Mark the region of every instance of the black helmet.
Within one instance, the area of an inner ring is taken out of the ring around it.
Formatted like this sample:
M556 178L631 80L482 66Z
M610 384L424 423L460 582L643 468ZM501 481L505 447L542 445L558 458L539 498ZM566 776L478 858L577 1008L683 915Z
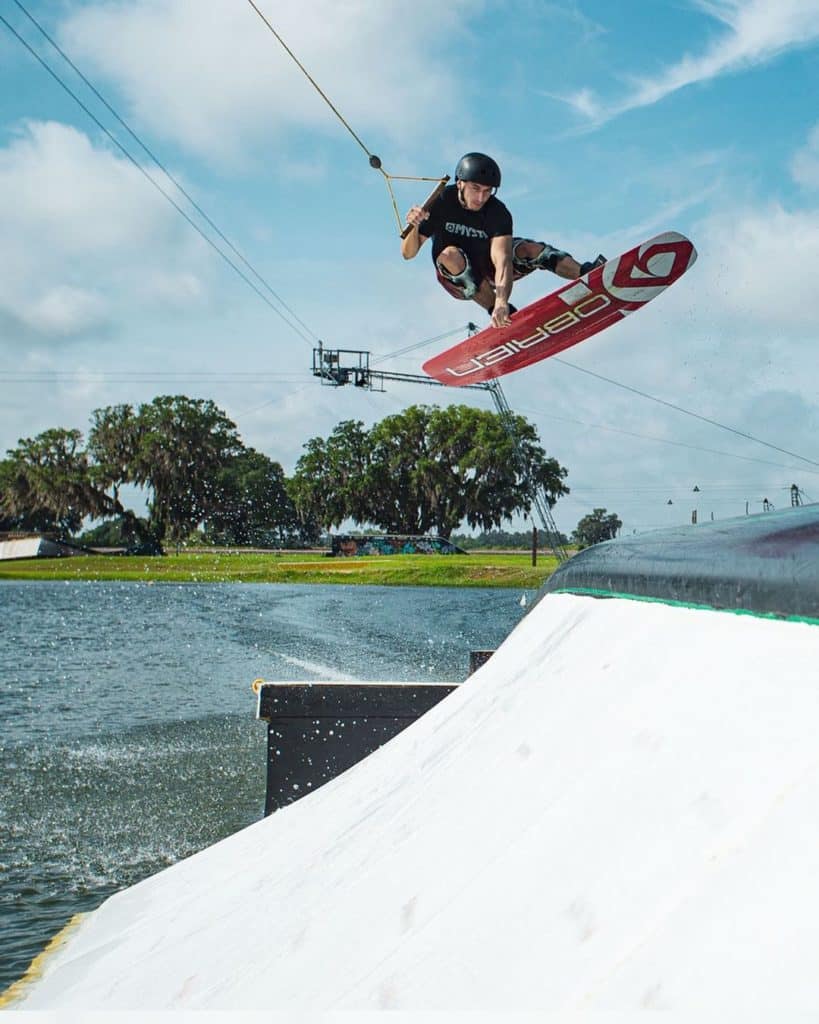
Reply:
M501 172L497 163L490 157L481 153L473 152L463 156L458 163L455 173L456 180L473 182L499 189L501 182Z

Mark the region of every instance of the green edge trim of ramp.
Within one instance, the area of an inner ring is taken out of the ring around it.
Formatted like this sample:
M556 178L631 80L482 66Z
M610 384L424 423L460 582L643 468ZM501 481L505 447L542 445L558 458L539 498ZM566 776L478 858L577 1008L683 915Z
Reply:
M814 626L819 626L819 618L795 615L782 615L771 612L758 612L748 609L720 607L701 603L688 602L643 595L636 595L628 593L588 587L564 587L549 591L552 594L565 594L603 598L617 598L634 601L686 608L695 610L719 612L762 619L780 621L797 622Z

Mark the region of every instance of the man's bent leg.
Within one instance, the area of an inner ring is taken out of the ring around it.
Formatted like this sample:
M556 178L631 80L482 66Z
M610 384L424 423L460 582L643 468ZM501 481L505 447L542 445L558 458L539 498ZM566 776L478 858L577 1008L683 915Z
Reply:
M438 280L448 293L457 299L471 299L489 313L494 309L496 298L493 283L486 278L477 281L467 255L457 247L446 247L435 260ZM517 312L517 308L510 304L510 312Z
M463 251L455 247L451 246L444 249L438 256L436 260L436 267L438 280L449 293L458 299L473 299L480 302L477 297L486 282L477 280L467 256Z
M513 241L513 269L517 277L524 276L536 269L546 269L565 279L573 280L605 262L605 258L601 255L594 260L581 265L570 254L544 243L516 237Z
M581 274L581 266L573 257L567 255L557 261L553 269L555 274L561 277L571 280L578 278Z
M513 269L516 275L520 277L524 276L539 268L558 273L557 266L567 260L575 262L569 254L545 243L516 237L513 241Z

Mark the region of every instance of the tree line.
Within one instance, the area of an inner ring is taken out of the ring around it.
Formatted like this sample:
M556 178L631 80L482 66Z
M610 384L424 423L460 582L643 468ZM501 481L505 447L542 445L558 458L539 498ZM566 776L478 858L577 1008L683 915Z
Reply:
M94 410L87 436L77 429L52 428L32 438L21 439L0 463L0 529L50 532L66 538L77 534L86 519L114 521L126 546L159 549L162 544L181 544L198 530L210 543L266 546L315 544L321 533L349 520L391 533L450 535L462 522L483 531L495 529L515 515L528 513L538 488L551 505L569 490L564 481L568 471L542 449L534 426L517 414L505 422L497 414L464 406L412 406L367 428L359 420L342 421L327 438L311 437L289 478L277 461L243 444L236 425L212 401L179 396L161 396L136 407L125 403ZM121 502L121 494L127 484L146 492L147 516L138 516Z
M466 550L499 549L522 550L530 550L532 546L532 529L521 531L491 530L481 532L475 535L467 534L454 534L449 538L455 545ZM569 538L562 532L553 535L550 539L565 546L570 543ZM542 544L544 540L543 529L538 529L538 545Z
M581 518L570 537L560 531L552 538L563 546L573 545L580 549L605 541L616 538L623 524L616 514L607 512L606 508L595 508L592 512ZM475 550L491 548L530 549L532 542L532 530L513 532L498 530L488 530L475 535L461 534L453 534L449 539L456 545L467 550ZM539 543L544 538L539 534Z

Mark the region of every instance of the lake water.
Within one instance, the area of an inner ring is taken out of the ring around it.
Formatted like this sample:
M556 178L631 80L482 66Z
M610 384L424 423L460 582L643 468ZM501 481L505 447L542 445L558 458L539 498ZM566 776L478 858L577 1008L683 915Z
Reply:
M520 590L486 589L40 582L1 582L0 596L0 991L19 976L45 944L75 913L90 911L115 890L136 882L261 818L264 802L266 725L255 720L254 679L464 679L470 650L496 647L523 615Z

